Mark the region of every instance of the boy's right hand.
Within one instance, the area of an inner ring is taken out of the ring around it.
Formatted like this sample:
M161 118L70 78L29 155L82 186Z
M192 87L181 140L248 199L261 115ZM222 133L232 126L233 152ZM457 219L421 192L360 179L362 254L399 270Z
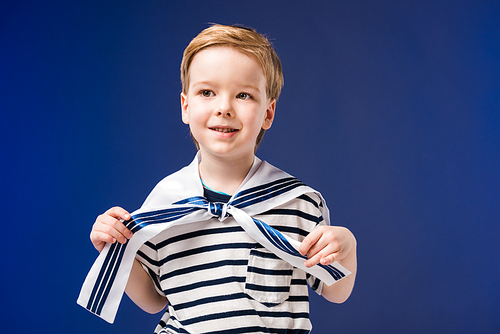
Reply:
M91 242L98 251L101 252L106 243L114 243L117 241L123 244L133 236L132 232L126 228L121 220L126 220L130 219L130 214L124 209L120 207L113 207L105 212L104 214L98 216L92 228L90 235Z

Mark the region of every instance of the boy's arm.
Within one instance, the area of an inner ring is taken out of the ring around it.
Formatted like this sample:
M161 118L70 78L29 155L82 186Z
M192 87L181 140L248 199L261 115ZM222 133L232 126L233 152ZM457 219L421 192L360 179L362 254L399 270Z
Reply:
M347 228L334 226L319 226L310 233L303 241L298 251L303 255L307 255L308 259L305 263L305 267L311 267L321 262L324 265L329 265L336 261L350 271L352 274L329 286L323 283L323 288L321 293L327 300L337 303L342 303L347 300L351 293L354 285L357 269L356 240L353 234Z
M145 311L152 314L157 313L164 309L168 302L167 298L161 295L157 292L153 282L150 277L142 267L138 260L135 259L125 291L131 300L138 306Z
M126 228L122 221L130 219L130 214L122 208L115 207L108 210L103 214L97 217L96 221L93 226L90 236L91 241L96 249L101 252L106 243L111 243L118 242L123 244L132 237L132 232ZM142 309L149 313L156 313L162 310L168 302L167 298L158 294L152 280L136 259L134 262L125 291L132 301Z

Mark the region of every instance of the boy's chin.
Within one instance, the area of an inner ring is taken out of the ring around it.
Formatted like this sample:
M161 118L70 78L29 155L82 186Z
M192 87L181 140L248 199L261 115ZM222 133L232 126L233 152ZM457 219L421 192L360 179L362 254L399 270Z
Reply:
M247 158L254 157L255 150L253 148L237 149L227 146L223 148L223 145L219 145L214 147L206 147L200 146L200 151L199 149L201 155L210 156L217 159L221 159L228 160L226 159L238 160Z

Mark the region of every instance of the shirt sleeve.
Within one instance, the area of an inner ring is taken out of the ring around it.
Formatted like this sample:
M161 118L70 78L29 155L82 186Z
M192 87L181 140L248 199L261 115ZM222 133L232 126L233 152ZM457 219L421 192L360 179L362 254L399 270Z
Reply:
M140 263L143 268L148 274L152 280L157 291L161 296L165 296L165 294L162 290L160 284L160 271L158 255L157 247L155 243L148 241L141 246L136 255L136 258Z
M323 204L321 198L317 194L313 193L301 195L298 199L303 201L303 203L299 205L313 217L309 220L315 219L315 225L310 224L306 224L305 230L309 233L315 228L322 225L326 225L326 222L322 214L322 208ZM315 276L308 274L306 274L307 283L311 288L314 291L319 295L321 295L323 287L323 282Z

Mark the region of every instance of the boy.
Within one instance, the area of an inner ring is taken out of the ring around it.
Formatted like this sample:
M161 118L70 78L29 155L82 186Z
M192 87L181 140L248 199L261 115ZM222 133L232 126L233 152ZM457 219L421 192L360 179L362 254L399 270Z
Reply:
M181 66L182 91L181 96L182 121L189 126L199 152L192 164L160 182L150 195L141 209L131 216L124 208L112 208L97 218L90 235L92 243L99 252L109 247L131 244L134 239L140 238L145 221L152 216L151 230L162 224L170 224L168 229L157 231L142 244L131 266L125 292L139 307L152 314L168 308L154 333L263 333L308 333L312 327L310 322L307 284L330 301L340 303L347 299L353 288L356 270L356 241L351 232L343 227L328 226L328 210L319 194L283 172L257 159L254 154L263 134L273 123L276 105L283 82L280 62L268 40L253 30L240 27L214 25L200 33L186 48ZM353 273L328 287L314 275L335 262ZM300 254L293 249L285 251L299 256L300 263L288 259L277 243L294 244ZM127 275L101 271L100 277L117 276L117 281ZM260 234L277 236L278 241L269 241ZM90 301L85 300L89 308L101 309ZM90 295L100 294L101 289L96 286ZM167 210L157 210L163 206L170 205ZM299 254L307 256L304 263ZM98 265L106 267L106 260Z

